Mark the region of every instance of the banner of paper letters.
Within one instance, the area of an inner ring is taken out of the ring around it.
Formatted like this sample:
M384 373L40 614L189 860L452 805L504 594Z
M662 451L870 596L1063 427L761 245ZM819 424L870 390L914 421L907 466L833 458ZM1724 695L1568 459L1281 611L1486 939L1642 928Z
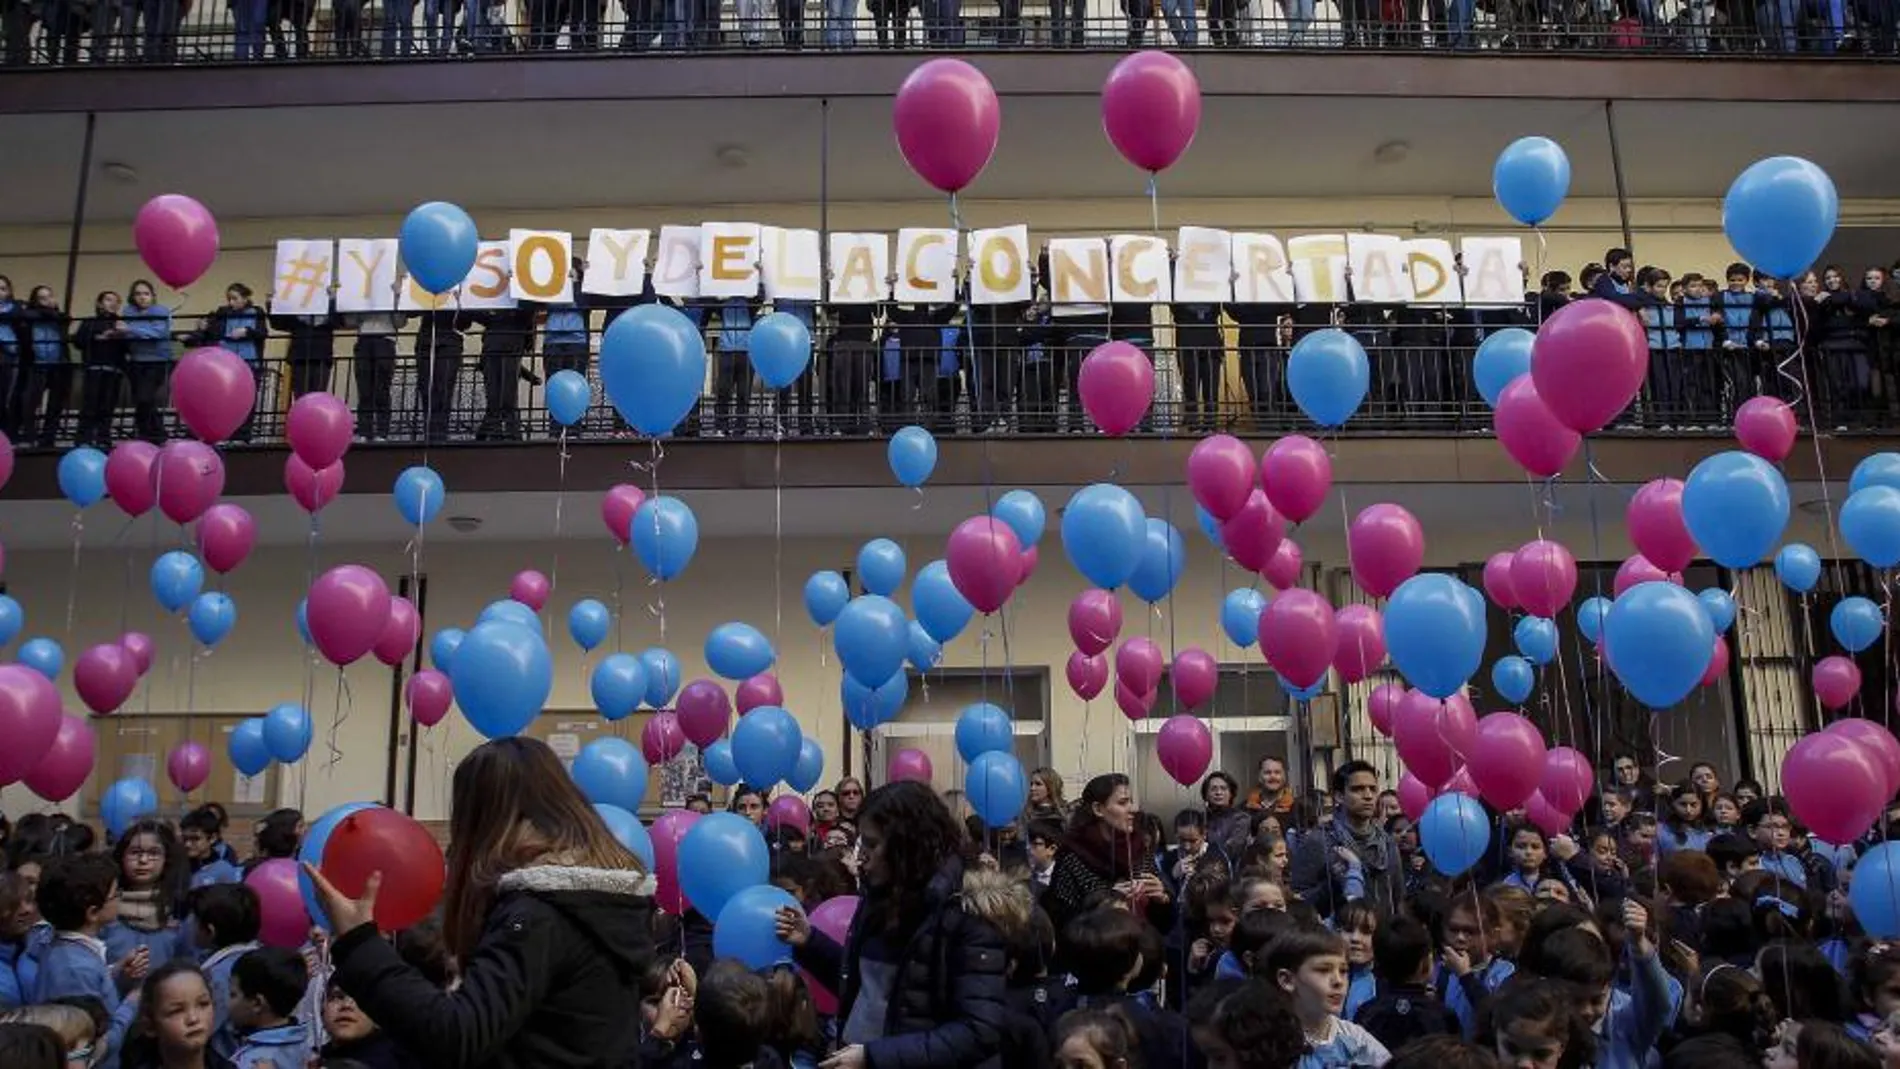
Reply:
M958 263L967 266L970 304L985 305L1028 302L1037 258L1026 224L970 231L965 249L952 229L906 228L895 233L831 233L827 250L818 231L739 223L711 222L649 229L592 229L578 281L570 269L575 239L569 232L516 229L506 239L481 242L475 267L455 292L432 298L401 273L396 239L285 240L277 243L272 309L280 314L316 315L341 313L448 308L487 310L513 307L519 301L570 304L579 292L606 297L637 297L650 275L654 293L671 298L763 298L845 304L958 302ZM1357 301L1430 305L1509 305L1523 301L1522 248L1518 237L1476 236L1461 238L1462 274L1448 239L1354 233L1305 234L1283 240L1271 234L1181 226L1172 242L1150 235L1054 238L1047 242L1050 299L1057 305L1188 303L1320 303L1344 301L1349 288Z

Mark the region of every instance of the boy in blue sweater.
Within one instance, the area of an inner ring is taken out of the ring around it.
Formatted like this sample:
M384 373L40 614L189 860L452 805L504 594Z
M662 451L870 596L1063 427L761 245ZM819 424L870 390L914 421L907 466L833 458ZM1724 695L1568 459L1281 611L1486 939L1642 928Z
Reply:
M1720 317L1718 334L1720 347L1721 386L1725 393L1725 418L1732 418L1733 409L1757 393L1754 371L1754 344L1758 331L1758 295L1751 285L1751 270L1745 263L1731 263L1725 271L1726 288L1714 296L1715 311Z
M310 980L302 954L291 948L263 947L254 949L238 958L230 973L228 1009L230 1025L241 1035L241 1041L231 1060L235 1069L304 1069L312 1053L308 1026L294 1017Z
M1581 992L1579 1011L1596 1036L1599 1047L1595 1069L1643 1069L1676 1010L1668 976L1660 961L1650 931L1648 909L1632 898L1622 906L1633 985L1628 993L1614 989L1615 961L1613 950L1601 937L1581 927L1556 932L1544 942L1535 969L1541 977L1573 983Z
M1383 1066L1390 1058L1389 1052L1367 1029L1341 1018L1349 986L1346 941L1330 931L1301 929L1282 935L1268 947L1261 974L1289 995L1308 1042L1308 1050L1298 1063L1300 1069L1339 1069Z
M241 883L220 883L192 891L190 902L198 950L205 953L202 966L213 1000L214 1024L209 1047L219 1056L230 1058L239 1047L238 1034L231 1022L229 1012L232 973L239 959L259 947L257 937L261 921L259 904L255 891Z
M43 955L31 1001L42 1003L70 997L96 997L112 1016L104 1041L104 1069L115 1069L124 1032L136 1010L136 1002L122 1003L119 982L133 983L143 975L150 962L144 951L136 951L109 969L102 932L116 918L118 905L117 866L109 856L98 854L78 854L54 857L44 864L37 893L38 908L57 933Z
M1683 399L1686 408L1693 413L1691 423L1698 423L1720 410L1727 419L1734 403L1722 396L1716 352L1717 333L1721 318L1714 304L1708 281L1701 274L1690 272L1682 278L1683 294L1675 310L1681 335Z

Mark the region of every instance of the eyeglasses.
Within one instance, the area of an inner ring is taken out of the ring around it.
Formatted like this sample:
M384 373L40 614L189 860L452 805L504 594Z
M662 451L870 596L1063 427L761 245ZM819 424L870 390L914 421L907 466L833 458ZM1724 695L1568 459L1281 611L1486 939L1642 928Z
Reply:
M863 791L858 789L846 789L838 792L841 797L853 797L862 796Z

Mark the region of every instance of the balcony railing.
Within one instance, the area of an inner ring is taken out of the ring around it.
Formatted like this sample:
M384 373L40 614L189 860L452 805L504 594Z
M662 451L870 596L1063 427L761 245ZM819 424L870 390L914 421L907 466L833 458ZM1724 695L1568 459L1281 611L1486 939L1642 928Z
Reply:
M481 55L896 50L1067 50L1152 47L1231 51L1310 49L1407 52L1582 53L1614 55L1893 56L1900 45L1900 0L1205 0L860 0L420 0L106 0L9 0L0 27L4 65L146 65L443 58Z

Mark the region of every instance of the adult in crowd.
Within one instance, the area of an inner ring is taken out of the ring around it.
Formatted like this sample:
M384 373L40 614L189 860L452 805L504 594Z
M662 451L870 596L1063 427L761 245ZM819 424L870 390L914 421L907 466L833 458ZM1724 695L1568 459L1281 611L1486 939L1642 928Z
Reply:
M1246 802L1246 807L1253 810L1266 810L1274 812L1284 817L1292 812L1297 797L1289 784L1285 762L1279 757L1267 755L1260 758L1257 767L1255 786L1250 790Z
M1069 806L1064 796L1064 783L1062 778L1052 767L1039 767L1031 773L1025 819L1053 819L1066 822L1069 815Z
M1069 921L1099 904L1106 895L1124 899L1133 911L1164 933L1173 927L1175 908L1154 864L1155 851L1138 827L1137 810L1126 774L1110 773L1093 777L1085 787L1072 816L1042 904L1058 933Z
M1206 828L1209 841L1232 862L1237 863L1249 844L1252 826L1252 813L1238 804L1239 790L1236 780L1225 771L1215 770L1205 777L1200 788L1200 794L1206 808Z
M1334 801L1333 817L1302 837L1292 859L1290 877L1293 892L1312 904L1323 916L1330 917L1355 896L1348 893L1348 885L1363 885L1363 897L1377 909L1388 915L1403 903L1402 873L1396 844L1377 819L1379 780L1376 770L1368 762L1356 760L1343 764L1334 772L1331 783Z

